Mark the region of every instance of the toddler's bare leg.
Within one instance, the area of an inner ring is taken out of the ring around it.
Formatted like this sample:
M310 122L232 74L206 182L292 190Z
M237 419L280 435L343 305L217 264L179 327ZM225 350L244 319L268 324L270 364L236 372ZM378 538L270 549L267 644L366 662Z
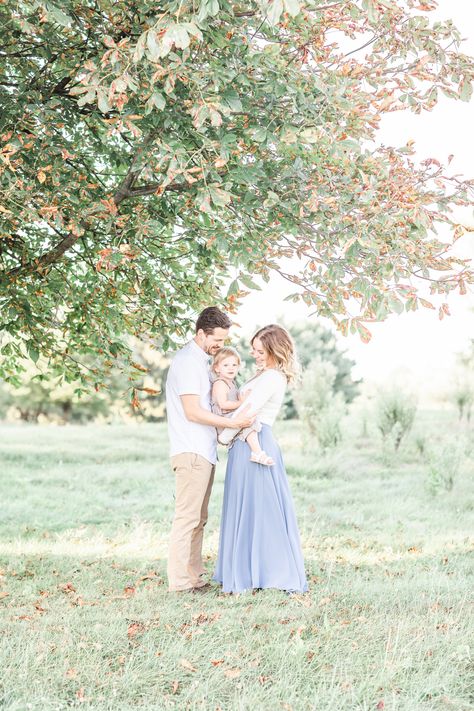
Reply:
M271 466L274 464L274 460L265 453L261 448L257 432L253 430L248 435L246 438L246 441L249 446L251 450L251 460L267 466Z
M261 448L257 432L255 431L251 431L253 432L250 432L246 439L247 442L252 452L257 453L261 452Z

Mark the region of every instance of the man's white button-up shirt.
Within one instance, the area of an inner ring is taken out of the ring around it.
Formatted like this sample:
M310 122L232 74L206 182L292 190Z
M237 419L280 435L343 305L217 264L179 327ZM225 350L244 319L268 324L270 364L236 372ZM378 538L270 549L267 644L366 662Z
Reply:
M192 340L176 353L172 360L166 381L166 399L168 428L170 443L170 455L174 456L185 452L198 453L214 465L217 459L217 442L216 429L212 426L189 421L185 415L180 395L198 395L201 407L206 410L211 411L211 386L209 374L209 357L206 352L197 345L196 341Z

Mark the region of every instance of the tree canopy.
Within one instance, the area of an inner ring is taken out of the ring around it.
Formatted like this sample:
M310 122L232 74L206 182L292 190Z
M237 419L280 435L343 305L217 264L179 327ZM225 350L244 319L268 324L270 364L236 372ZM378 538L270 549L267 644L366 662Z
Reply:
M429 110L435 106L440 92L454 99L471 99L474 61L461 52L459 31L449 22L429 22L433 0L264 0L242 3L219 0L199 0L155 3L148 0L14 0L0 6L2 28L0 134L2 202L0 208L0 292L3 376L15 380L21 356L46 358L53 370L72 379L84 373L97 383L106 369L127 358L127 335L159 337L165 351L185 336L193 312L210 303L222 303L232 310L253 285L255 275L268 279L272 269L294 284L294 299L302 298L312 311L333 320L342 333L358 331L365 340L371 336L365 324L394 312L433 305L416 293L418 280L429 280L433 293L463 292L474 277L468 263L453 257L435 230L445 222L455 240L463 231L452 218L453 207L470 203L472 183L452 175L433 157L417 165L411 143L400 148L377 145L374 138L384 112ZM85 372L81 365L82 354L95 361ZM228 274L236 276L227 291ZM449 311L443 301L440 316ZM289 272L282 264L297 265Z

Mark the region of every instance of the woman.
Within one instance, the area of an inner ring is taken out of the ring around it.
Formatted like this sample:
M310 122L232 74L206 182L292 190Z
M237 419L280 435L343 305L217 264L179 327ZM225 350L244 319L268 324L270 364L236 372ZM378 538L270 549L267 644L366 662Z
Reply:
M237 438L230 448L226 474L218 558L214 579L222 584L223 591L236 593L255 588L275 588L291 592L304 592L308 589L293 503L280 450L271 429L283 402L287 383L294 378L297 366L293 342L287 331L279 325L271 324L259 330L251 339L252 353L259 372L242 387L240 391L251 391L243 406L250 404L251 411L257 413L262 427L259 436L261 446L275 462L273 466L266 466L250 461L246 443ZM221 432L220 442L230 442L236 431L229 428Z

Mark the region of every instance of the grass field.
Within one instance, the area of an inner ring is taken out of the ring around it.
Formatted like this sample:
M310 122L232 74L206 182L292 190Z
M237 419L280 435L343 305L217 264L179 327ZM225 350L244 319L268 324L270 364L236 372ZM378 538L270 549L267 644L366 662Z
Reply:
M205 596L167 594L165 577L167 538L173 511L173 479L168 466L166 432L163 425L62 427L0 426L1 495L0 556L0 708L15 711L79 708L101 710L162 709L367 710L429 710L462 711L474 708L473 590L474 432L463 431L464 459L451 491L427 492L427 466L414 444L422 432L428 449L444 439L461 437L453 412L424 413L397 459L383 452L374 431L363 437L359 418L348 420L344 445L330 456L299 451L298 423L278 423L277 434L285 456L299 522L310 589L308 595L291 598L276 590L225 597L216 588ZM224 460L220 461L204 547L210 573L215 561L224 472Z

